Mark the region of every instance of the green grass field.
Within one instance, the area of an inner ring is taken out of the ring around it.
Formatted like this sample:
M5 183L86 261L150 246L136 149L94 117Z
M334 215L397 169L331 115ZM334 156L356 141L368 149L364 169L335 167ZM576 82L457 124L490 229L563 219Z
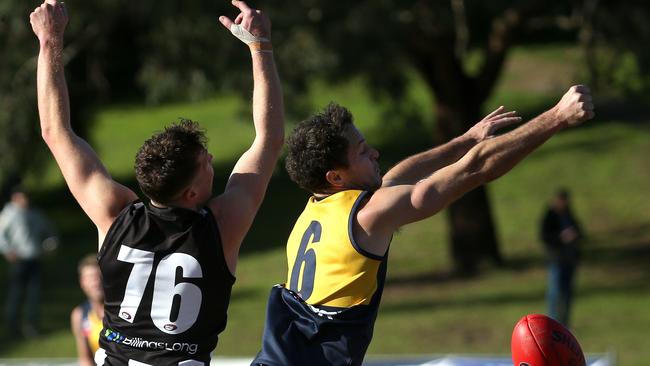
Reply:
M369 354L408 353L508 353L512 328L523 314L545 312L544 297L546 277L543 250L537 239L538 222L548 199L559 185L572 189L576 215L581 219L588 238L584 246L584 259L579 271L573 315L573 330L586 352L616 351L620 365L648 365L650 350L645 348L650 322L650 172L647 155L650 150L650 124L598 118L588 126L560 133L506 176L488 186L507 267L498 269L486 266L478 277L461 279L451 276L444 213L401 230L393 240L387 283ZM259 347L268 290L274 283L285 282L286 264L283 247L292 223L308 195L294 187L280 167L273 178L267 198L245 243L230 306L228 327L220 339L217 354L253 356ZM184 116L200 121L208 130L210 149L215 156L215 191L220 190L235 159L252 137L252 127L241 112L246 105L232 97L217 97L200 103L168 105L160 107L111 106L99 112L91 141L115 178L135 188L132 172L133 155L142 141L163 124ZM43 299L44 334L36 340L22 341L0 336L0 357L74 357L74 343L68 328L69 312L83 297L76 283L76 260L97 249L94 229L65 189L53 165L33 174L30 184L42 187L35 198L57 222L63 237L61 249L46 259ZM314 109L333 99L349 105L370 142L376 142L380 150L389 152L382 156L384 167L404 156L392 155L392 151L413 152L427 148L428 137L409 134L406 142L387 134L381 116L361 86L354 82L336 88L315 85ZM563 86L544 89L520 80L526 74L521 62L528 62L531 52L519 51L514 54L504 81L488 105L507 104L528 115L553 101L571 81L558 57L535 59L562 77L549 83ZM431 111L427 98L422 98L422 85L414 83L410 95L416 106ZM0 284L7 281L4 261L0 266ZM563 54L563 49L551 49L548 53Z

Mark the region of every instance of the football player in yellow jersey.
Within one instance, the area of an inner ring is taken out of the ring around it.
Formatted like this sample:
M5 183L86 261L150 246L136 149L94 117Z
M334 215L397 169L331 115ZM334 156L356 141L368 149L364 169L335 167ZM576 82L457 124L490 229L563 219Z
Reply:
M103 326L102 321L104 313L104 295L101 280L101 273L97 261L96 255L88 255L79 262L78 269L80 286L88 300L74 308L71 314L71 327L75 339L79 364L81 366L95 366L94 355L99 347L99 336Z
M594 117L592 100L588 87L572 86L554 107L514 130L495 137L496 130L522 120L513 112L504 112L503 107L498 108L464 134L446 144L407 158L381 176L378 163L379 152L371 147L354 125L349 110L332 103L322 112L299 124L289 137L286 167L292 180L312 194L290 235L287 246L288 272L286 284L275 286L270 293L262 348L252 365L287 366L360 365L370 342L384 281L388 249L394 232L402 226L434 215L463 194L506 173L527 155L559 131Z

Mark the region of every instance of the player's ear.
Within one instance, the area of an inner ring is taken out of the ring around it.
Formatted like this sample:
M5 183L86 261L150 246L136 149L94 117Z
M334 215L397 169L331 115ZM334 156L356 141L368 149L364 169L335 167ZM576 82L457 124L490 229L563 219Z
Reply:
M194 187L192 186L188 186L190 187L185 188L181 196L182 197L184 201L191 201L196 198L197 194L197 192L193 189Z
M344 185L343 179L337 170L328 170L326 174L326 179L331 186L338 187L343 187Z

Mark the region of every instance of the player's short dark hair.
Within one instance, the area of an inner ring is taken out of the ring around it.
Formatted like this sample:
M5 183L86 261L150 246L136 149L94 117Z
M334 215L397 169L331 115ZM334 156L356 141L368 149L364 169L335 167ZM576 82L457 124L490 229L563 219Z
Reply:
M204 131L197 123L187 119L182 119L178 122L165 127L164 131L156 134L146 140L136 154L135 167L136 179L143 193L149 198L161 203L168 203L183 189L191 182L198 168L197 156L206 149L207 139Z
M347 154L349 142L344 135L345 128L353 123L352 115L347 108L331 102L324 110L299 123L288 138L287 143L288 152L285 163L286 169L291 179L302 188L311 192L323 192L329 185L326 179L326 171L338 168L344 168L348 166Z

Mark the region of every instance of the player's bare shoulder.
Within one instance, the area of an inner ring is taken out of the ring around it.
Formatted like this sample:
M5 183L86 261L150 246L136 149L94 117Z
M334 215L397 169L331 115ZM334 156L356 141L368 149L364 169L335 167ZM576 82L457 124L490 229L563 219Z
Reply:
M385 220L385 210L389 209L386 201L390 195L390 189L386 188L381 188L376 191L368 194L360 202L353 221L353 233L355 241L365 250L375 255L382 256L386 253L394 232L394 228L382 225L382 221Z
M395 185L393 186L384 186L369 194L358 211L357 218L360 224L370 232L391 236L393 232L399 228L399 223L395 218L400 216L402 200L409 200L413 185Z

